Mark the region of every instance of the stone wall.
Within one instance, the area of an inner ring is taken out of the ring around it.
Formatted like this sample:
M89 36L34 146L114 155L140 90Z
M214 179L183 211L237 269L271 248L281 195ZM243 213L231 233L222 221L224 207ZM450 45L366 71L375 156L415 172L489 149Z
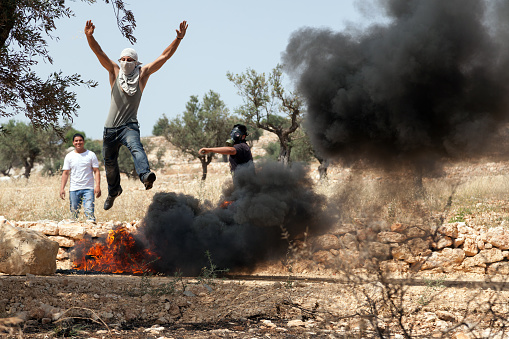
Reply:
M362 223L337 225L327 233L308 240L306 244L296 241L295 248L306 248L307 255L301 255L301 260L295 263L293 268L296 273L318 268L334 268L345 266L359 268L368 266L374 263L386 270L396 272L421 271L430 270L436 272L465 272L495 274L509 274L509 230L502 227L489 228L485 227L473 228L468 226L463 222L445 224L439 227L432 227L421 225L406 225L398 222L390 225L372 223L368 226ZM132 232L137 231L140 221L124 222L109 222L94 224L73 222L66 220L58 222L52 221L8 221L0 215L0 223L8 223L13 226L35 230L58 242L57 269L71 269L70 252L76 242L87 236L92 238L103 237L114 227L123 226Z

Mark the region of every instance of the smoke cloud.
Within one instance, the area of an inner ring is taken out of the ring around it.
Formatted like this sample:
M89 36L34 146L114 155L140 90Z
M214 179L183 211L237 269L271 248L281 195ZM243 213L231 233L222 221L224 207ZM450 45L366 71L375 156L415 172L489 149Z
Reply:
M296 164L290 168L275 163L257 164L256 173L251 167L237 169L232 184L227 185L224 190L224 200L233 202L226 208L211 208L194 197L175 193L156 193L138 232L148 241L150 249L157 253L160 259L152 265L156 271L170 274L179 271L187 275L195 275L200 273L201 268L208 265L205 253L209 252L214 264L221 268L250 270L256 267L257 263L284 256L289 246L288 239L282 239L282 232L287 231L292 238L306 232L312 234L329 226L322 212L325 201L324 197L313 192L311 181L308 177L306 168Z
M336 32L326 29L303 28L293 33L282 57L286 70L297 82L298 88L306 100L308 111L306 126L316 150L328 158L341 160L345 163L353 163L360 160L379 166L388 167L409 165L413 168L429 169L441 158L454 159L482 154L491 138L508 118L509 80L508 20L509 14L507 1L458 0L390 0L379 2L378 10L383 10L390 20L387 24L374 25L364 30Z

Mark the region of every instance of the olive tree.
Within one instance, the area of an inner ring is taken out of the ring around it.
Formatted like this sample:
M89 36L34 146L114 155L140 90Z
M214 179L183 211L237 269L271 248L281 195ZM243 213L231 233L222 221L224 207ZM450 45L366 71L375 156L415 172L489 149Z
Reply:
M292 134L300 127L300 120L303 113L303 103L300 96L296 93L288 92L283 88L282 81L282 65L277 65L267 77L264 73L258 73L252 69L248 69L245 73L237 74L227 73L227 77L235 86L238 90L239 95L243 98L244 104L235 111L245 119L245 122L249 124L277 135L279 141L280 149L278 157L278 161L289 165L292 146Z
M73 16L72 10L65 5L71 1L59 0L1 0L0 6L0 117L12 117L18 114L24 114L34 127L53 127L61 131L61 121L72 121L79 107L76 99L76 95L70 88L83 85L92 87L97 86L96 82L83 80L79 74L65 75L60 72L55 72L43 80L32 68L41 61L52 63L52 59L47 48L47 38L58 38L51 35L56 28L56 19ZM118 26L124 36L132 43L136 41L133 33L135 22L132 12L126 9L122 0L103 0L107 3L111 3L115 11ZM81 0L90 3L95 3L97 0Z
M202 102L200 102L198 96L191 96L186 105L186 110L180 115L170 121L165 115L156 122L157 129L170 142L181 151L194 157L201 161L202 169L202 180L205 180L207 176L207 167L215 156L214 152L204 155L199 153L199 149L203 147L215 147L224 146L230 131L233 124L228 108L220 98L219 94L211 90L203 96Z

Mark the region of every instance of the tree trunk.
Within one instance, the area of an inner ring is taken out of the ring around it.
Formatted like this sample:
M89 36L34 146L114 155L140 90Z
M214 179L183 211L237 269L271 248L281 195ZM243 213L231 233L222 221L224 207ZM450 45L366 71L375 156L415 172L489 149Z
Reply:
M202 167L202 181L205 181L207 176L207 168L210 161L207 162L205 158L206 157L200 157L200 159Z
M327 159L318 159L320 164L318 168L319 178L320 181L326 179L327 177L327 172L329 164L329 160Z
M29 157L29 158L24 160L24 165L25 171L24 176L28 179L30 176L31 170L33 167L34 162L35 158L36 157Z
M285 150L281 144L280 152L278 157L278 161L282 163L283 165L288 166L290 163L290 158L291 148L289 147L288 146Z
M277 134L280 142L280 150L278 158L278 162L281 162L284 166L288 166L290 164L290 160L291 150L292 146L290 145L290 141L287 137L287 135L281 134Z

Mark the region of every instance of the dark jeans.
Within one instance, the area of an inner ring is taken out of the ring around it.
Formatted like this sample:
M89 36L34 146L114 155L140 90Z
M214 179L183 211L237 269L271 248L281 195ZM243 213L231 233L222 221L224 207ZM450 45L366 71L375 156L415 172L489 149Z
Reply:
M121 192L120 179L120 173L118 163L118 157L120 146L125 145L131 153L134 163L136 172L137 172L141 181L144 175L150 172L147 156L141 143L139 127L138 123L130 123L116 128L104 128L103 139L103 155L108 186L108 192L110 196L116 196Z

